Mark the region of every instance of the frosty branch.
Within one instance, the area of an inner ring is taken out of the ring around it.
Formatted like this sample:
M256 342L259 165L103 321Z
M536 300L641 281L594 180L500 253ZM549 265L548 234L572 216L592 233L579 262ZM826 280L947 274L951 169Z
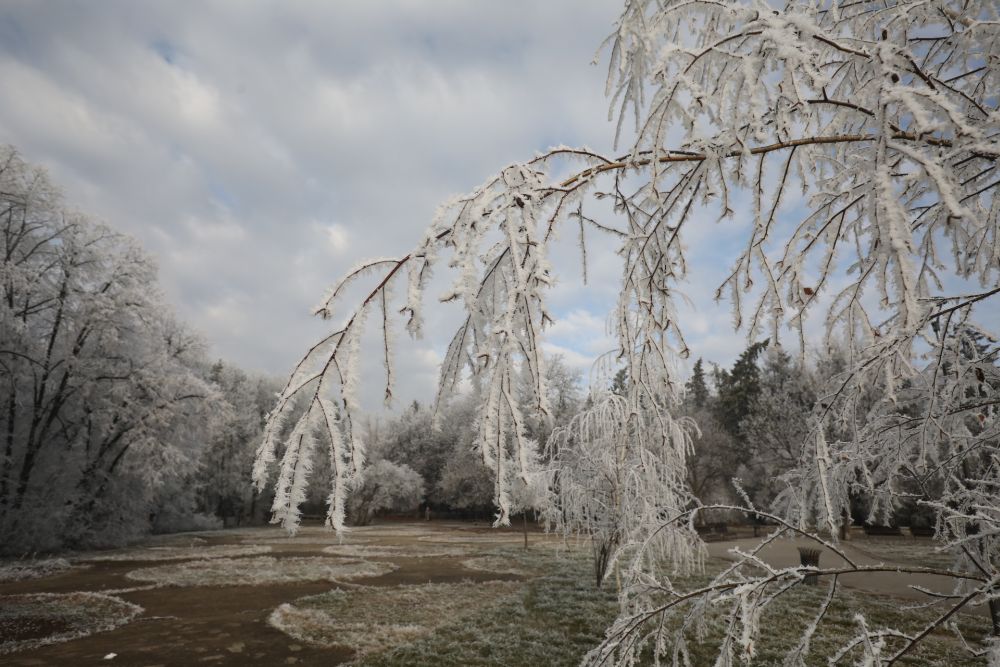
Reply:
M626 154L612 159L586 149L559 148L506 168L470 193L443 204L417 247L403 257L362 263L329 291L316 312L333 318L349 286L367 278L374 283L335 331L308 351L296 367L268 421L254 471L260 487L284 444L274 506L275 519L294 530L317 440L324 440L334 474L328 523L341 531L347 494L358 482L366 450L356 431L358 370L365 322L374 309L378 314L387 401L392 395L393 290L406 283L402 309L408 333L420 336L424 294L432 268L443 263L458 277L441 301L461 301L467 316L447 348L438 397L444 401L467 370L479 392L476 449L494 480L498 524L508 523L514 483L534 480L534 444L525 429L526 410L548 413L540 340L551 319L544 295L555 278L546 247L562 227L577 224L583 259L588 226L615 243L623 265L620 296L611 320L619 344L610 357L628 371L622 396L595 396L594 405L553 436L558 446L552 489L563 529L593 537L606 557L597 578L619 565L626 576L619 621L589 660L631 663L645 648L683 663L686 632L706 614L715 591L733 604L719 665L752 658L761 609L801 578L801 570L747 574L735 585L681 595L693 612L668 642L664 624L646 623L678 597L659 565L665 559L680 571L699 566L704 550L690 525L664 519L696 504L682 474L698 426L673 416L679 393L677 361L688 353L673 297L690 272L683 239L711 213L744 241L716 295L732 302L734 325L754 340L765 327L776 343L786 324L805 348L807 316L818 310L827 341L844 340L849 365L816 404L797 468L785 476L772 513L797 531L835 533L853 494L872 498L870 521L882 519L905 498L935 513L938 542L956 553L955 577L982 585L960 593L954 608L987 598L996 618L1000 470L997 341L974 322L974 312L995 300L1000 272L1000 206L996 196L1000 133L997 7L987 2L790 2L783 6L750 1L711 2L628 0L606 45L610 55L607 89L621 138L627 117L635 117L635 136ZM926 635L871 631L861 618L858 634L835 658L860 655L872 664L892 664ZM617 222L609 222L588 210L594 200L610 200ZM788 660L803 665L814 623ZM751 552L735 567L742 572L768 567ZM512 387L522 371L531 389L520 400ZM297 399L305 405L300 418L286 429L285 421Z

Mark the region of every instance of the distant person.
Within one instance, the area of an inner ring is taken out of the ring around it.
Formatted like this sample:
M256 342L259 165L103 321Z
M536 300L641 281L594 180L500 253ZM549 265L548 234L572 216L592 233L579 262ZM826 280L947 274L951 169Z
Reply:
M431 518L431 510L429 504L425 509L425 520L430 522Z

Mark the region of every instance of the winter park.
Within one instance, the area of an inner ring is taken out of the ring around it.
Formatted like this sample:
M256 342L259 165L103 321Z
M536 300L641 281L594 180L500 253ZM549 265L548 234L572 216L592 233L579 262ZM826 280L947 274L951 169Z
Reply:
M0 665L350 665L1000 666L1000 7L992 0L633 0L518 2L78 2L13 0L0 6L0 661Z

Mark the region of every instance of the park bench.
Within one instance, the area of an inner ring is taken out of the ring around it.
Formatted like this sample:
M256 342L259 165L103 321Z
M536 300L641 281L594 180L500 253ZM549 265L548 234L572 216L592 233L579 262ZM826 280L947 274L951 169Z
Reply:
M864 527L865 534L869 536L902 536L902 533L899 527L891 526L866 525Z

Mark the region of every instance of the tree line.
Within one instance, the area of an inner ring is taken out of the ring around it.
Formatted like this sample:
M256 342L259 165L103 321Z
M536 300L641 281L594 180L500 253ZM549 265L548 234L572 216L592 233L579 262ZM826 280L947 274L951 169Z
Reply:
M267 499L253 497L249 487L249 468L265 415L279 386L273 379L208 360L202 340L174 314L158 287L155 263L135 240L67 205L46 172L24 160L15 147L0 147L0 483L0 551L11 554L120 544L149 532L220 526L227 520L263 518Z

